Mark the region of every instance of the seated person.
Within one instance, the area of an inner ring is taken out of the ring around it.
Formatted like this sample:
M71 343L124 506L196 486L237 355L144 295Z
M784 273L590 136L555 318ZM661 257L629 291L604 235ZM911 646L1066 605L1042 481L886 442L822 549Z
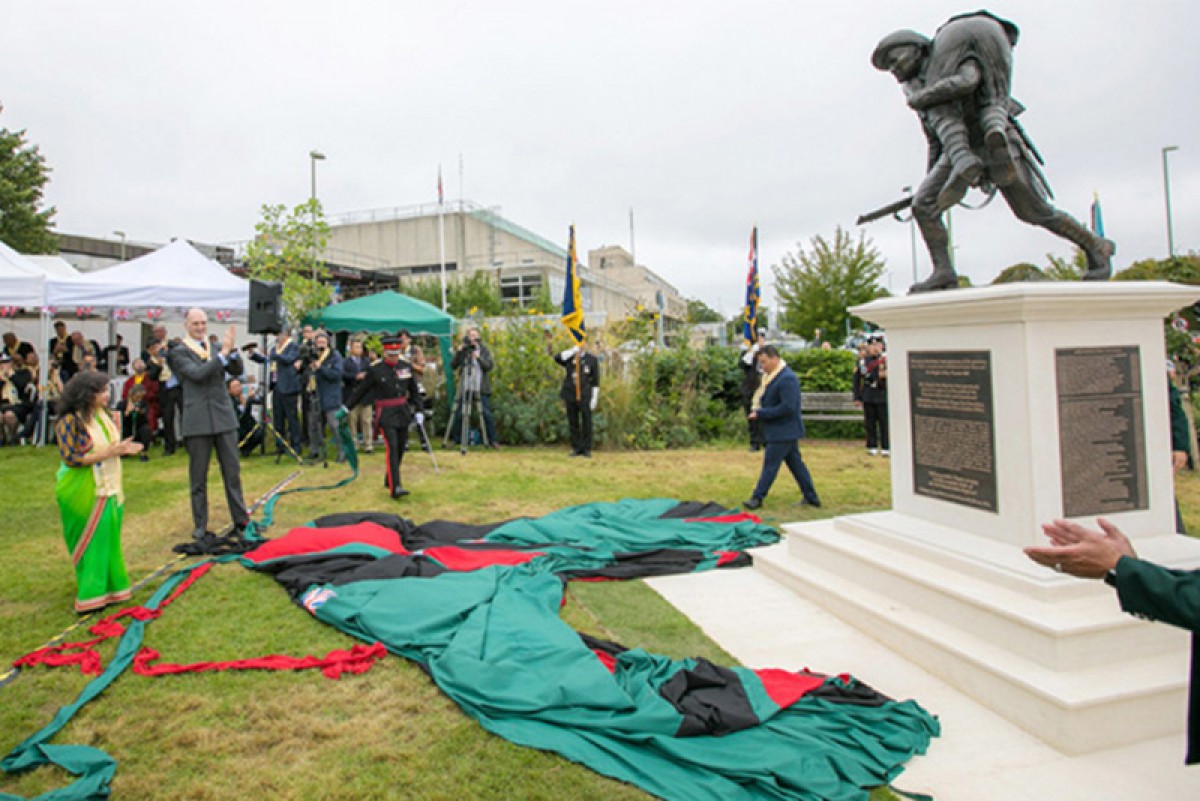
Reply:
M149 405L147 400L148 392L148 387L145 383L126 387L125 397L122 402L122 438L131 438L142 445L143 449L138 456L141 461L148 461L148 456L146 452L153 439L153 430L150 423Z
M26 398L13 374L13 358L5 354L0 356L0 445L19 445L19 434L30 411Z
M238 435L239 449L242 456L249 456L255 448L262 444L265 430L257 425L257 421L253 413L253 406L263 401L254 394L245 393L241 379L233 378L227 382L228 391L238 422Z

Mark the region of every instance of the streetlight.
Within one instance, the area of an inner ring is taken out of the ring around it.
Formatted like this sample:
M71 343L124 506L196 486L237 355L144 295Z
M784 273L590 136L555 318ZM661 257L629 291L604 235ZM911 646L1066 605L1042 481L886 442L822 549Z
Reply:
M1169 257L1174 258L1174 247L1171 206L1169 177L1168 156L1169 152L1178 150L1179 146L1166 146L1161 148L1162 154L1164 188L1168 241L1168 247Z
M310 158L311 174L311 193L310 197L313 202L312 207L312 223L315 229L316 215L316 202L317 197L316 184L316 162L325 160L326 156L318 150L311 150L309 154ZM312 279L315 287L317 280L317 268L315 246L314 240L314 251L312 255L313 262L312 267Z

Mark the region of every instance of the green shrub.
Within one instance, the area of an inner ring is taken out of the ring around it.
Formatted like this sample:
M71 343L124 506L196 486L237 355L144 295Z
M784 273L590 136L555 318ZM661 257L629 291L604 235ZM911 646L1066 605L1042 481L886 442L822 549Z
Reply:
M598 353L601 366L600 401L593 421L596 445L612 449L650 450L692 447L701 443L739 441L747 435L740 391L742 377L736 349L712 346L699 349L684 346L628 356L616 350ZM544 321L512 317L497 325L485 326L481 333L496 362L491 375L493 409L501 442L517 445L562 444L569 440L564 407L558 395L564 373L549 355L571 345L564 329L555 325L548 334ZM856 357L851 352L811 350L785 354L807 391L849 391ZM833 423L810 426L810 436L861 436L854 424Z

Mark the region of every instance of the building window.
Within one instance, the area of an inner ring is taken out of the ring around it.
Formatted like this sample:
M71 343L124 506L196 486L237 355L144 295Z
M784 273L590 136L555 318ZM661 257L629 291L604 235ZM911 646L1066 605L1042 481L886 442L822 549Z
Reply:
M403 268L397 271L397 275L417 276L435 274L441 274L441 264L434 264L432 265L420 265L409 268ZM447 273L455 272L458 268L455 262L446 262L445 269Z
M500 280L501 299L506 304L524 308L531 304L542 287L542 275L527 275L505 276Z

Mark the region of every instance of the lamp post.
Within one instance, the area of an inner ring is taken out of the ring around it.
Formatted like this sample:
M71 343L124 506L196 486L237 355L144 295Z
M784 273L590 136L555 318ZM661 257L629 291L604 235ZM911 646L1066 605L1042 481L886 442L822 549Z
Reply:
M1179 150L1178 146L1165 146L1161 148L1162 154L1163 176L1168 242L1168 256L1174 258L1174 246L1170 191L1168 157L1169 152Z
M319 151L315 150L311 150L309 154L310 158L311 176L311 191L310 198L313 202L312 211L312 223L315 229L316 213L316 207L315 202L317 198L316 181L316 162L327 159L325 155ZM312 256L312 280L315 288L317 281L317 270L315 246L315 241Z

